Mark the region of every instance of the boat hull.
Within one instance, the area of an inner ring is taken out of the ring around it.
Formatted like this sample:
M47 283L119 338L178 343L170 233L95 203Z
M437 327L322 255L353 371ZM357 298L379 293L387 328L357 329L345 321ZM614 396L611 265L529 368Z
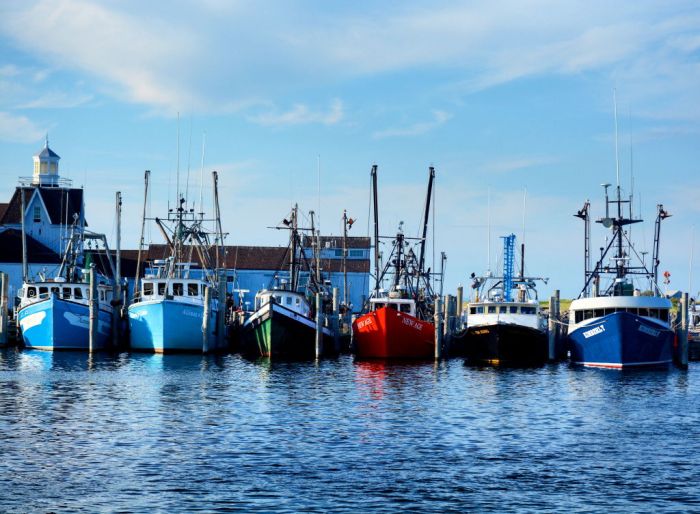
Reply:
M570 332L569 340L572 363L588 366L619 369L633 367L665 366L672 362L674 333L669 329L642 317L626 312L616 312L595 320Z
M421 320L409 314L400 312L392 308L382 307L357 318L353 323L353 335L356 358L365 359L375 358L382 359L398 358L403 359L425 359L434 357L435 349L435 328L433 323Z
M468 328L464 337L464 355L470 362L503 365L529 365L545 363L548 357L548 340L545 332L534 328L515 324L498 323L491 325L484 325Z
M19 309L17 316L23 342L26 348L45 350L89 350L89 307L85 304L59 298L52 295L48 298L29 304ZM97 335L93 344L93 350L103 350L109 347L111 340L111 311L104 309L98 309L98 326Z
M130 345L131 349L136 351L162 353L177 352L205 352L205 347L202 330L203 326L204 306L200 304L185 303L167 299L150 302L139 302L131 305L128 310L129 317ZM216 310L211 308L209 322L208 346L207 351L216 351L224 348L223 342L221 348L217 346L216 327Z
M242 331L242 350L246 355L267 357L279 359L303 359L316 358L316 327L314 321L301 314L276 303L267 303L260 308L245 324ZM329 355L337 354L332 333L324 326L323 331L323 355Z

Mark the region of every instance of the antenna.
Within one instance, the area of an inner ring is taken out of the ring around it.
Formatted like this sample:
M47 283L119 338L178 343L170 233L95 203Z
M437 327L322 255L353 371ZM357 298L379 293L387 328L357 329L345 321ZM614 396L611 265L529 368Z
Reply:
M692 291L692 282L693 264L694 242L695 227L694 224L691 228L691 241L689 271L689 284L688 291Z
M615 150L616 172L616 185L619 192L620 184L620 173L619 162L618 139L618 129L617 110L616 93L616 89L613 89L614 113L615 142Z
M177 205L180 197L179 181L180 161L180 115L178 111L177 116L177 153L176 176L176 200L175 204Z
M186 185L185 198L188 198L189 182L191 162L192 137L192 130L193 120L191 114L190 119L190 130L189 134L188 153L187 171L186 180Z
M320 153L317 156L317 179L318 183L317 200L317 215L318 229L320 233L320 221L321 215L320 217L321 209L320 210L321 202L321 168Z
M202 141L201 165L200 172L200 188L199 197L200 215L200 219L203 219L204 214L203 209L203 202L204 168L205 153L206 143L206 132L203 132Z
M487 190L487 276L491 275L490 265L491 263L491 219L490 202L491 198L490 191L490 186Z

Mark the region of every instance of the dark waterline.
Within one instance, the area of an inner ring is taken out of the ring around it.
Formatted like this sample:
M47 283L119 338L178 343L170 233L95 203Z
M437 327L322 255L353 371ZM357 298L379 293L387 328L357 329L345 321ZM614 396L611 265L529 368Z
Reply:
M700 473L700 365L692 364L689 370L626 372L572 368L564 364L531 369L471 368L458 359L440 363L396 364L357 362L348 357L314 363L274 363L224 356L96 355L0 350L0 511L74 512L213 511L337 512L456 511L690 511L700 509L697 479Z

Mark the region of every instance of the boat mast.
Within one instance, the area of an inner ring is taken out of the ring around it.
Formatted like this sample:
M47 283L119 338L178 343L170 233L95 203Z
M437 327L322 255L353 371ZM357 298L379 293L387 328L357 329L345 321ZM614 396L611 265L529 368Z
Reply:
M423 273L425 252L425 247L427 234L427 230L429 221L430 205L432 193L432 189L435 176L435 169L431 165L429 168L429 177L425 205L423 224L422 235L420 246L418 273L418 282ZM418 289L419 284L416 284Z
M657 215L655 223L653 251L653 281L655 293L659 291L658 284L658 269L660 262L659 254L660 248L660 231L661 221L662 221L671 215L666 211L665 211L662 204L657 204Z
M140 272L141 256L144 243L144 239L146 216L146 211L148 194L150 170L145 170L144 177L144 181L145 185L144 190L144 199L142 215L142 220L140 242L137 257L137 263L134 282L133 297L136 297L139 288Z
M342 260L343 268L343 303L347 306L347 292L348 288L347 277L347 241L348 225L349 221L347 216L347 212L344 208L343 215L343 262Z
M372 165L371 174L373 201L374 236L374 250L375 248L374 256L375 278L375 297L377 297L379 293L380 285L379 252L379 236L378 213L378 202L377 179L377 165Z
M20 185L20 189L21 213L21 229L22 251L22 278L23 282L26 282L28 275L28 262L27 253L26 232L25 211L26 207L25 204L24 187Z
M588 296L588 277L591 272L590 267L590 201L586 200L582 209L577 212L574 216L584 220L584 283L587 284L584 290L584 294Z
M221 222L220 208L218 190L218 172L213 170L212 175L214 199L214 205L216 220L217 239L216 254L216 267L217 273L224 261L224 255L222 255L224 247L223 240L223 234Z
M297 222L298 206L296 203L292 211L290 248L291 252L290 265L290 290L295 291L297 290L297 263L296 259L297 243L297 234L298 226Z

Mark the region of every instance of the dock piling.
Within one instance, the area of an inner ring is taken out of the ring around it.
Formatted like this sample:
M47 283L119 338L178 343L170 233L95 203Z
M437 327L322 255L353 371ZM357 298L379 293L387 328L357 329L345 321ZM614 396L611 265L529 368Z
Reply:
M333 330L334 338L334 349L335 353L339 353L340 349L340 318L339 314L340 310L339 297L339 291L337 287L332 288L332 310L333 312L331 320L331 329Z
M226 316L227 312L226 289L227 285L225 272L221 272L219 276L218 289L218 305L217 328L217 343L216 345L217 349L223 348L225 343L226 329Z
M558 298L559 294L559 290L555 290L549 300L548 336L548 360L552 361L556 360L556 347L558 328L557 323L559 316L558 311L559 303Z
M438 297L435 301L434 310L435 338L435 360L442 358L443 335L442 304L442 298Z
M463 328L463 287L461 284L457 289L457 309L456 313L457 319L457 325L456 330L459 331Z
M681 297L679 307L681 318L681 323L679 329L677 330L678 342L678 348L677 365L683 369L687 368L688 364L688 340L689 318L688 314L689 300L689 296L687 292L681 294Z
M8 275L4 272L0 272L0 347L6 346L9 340L8 335Z
M88 304L89 310L89 352L92 353L96 350L96 340L98 335L99 309L96 272L95 272L94 264L90 266L89 275L89 300Z
M204 304L204 309L202 323L202 352L205 354L209 352L209 328L210 321L211 303L212 289L209 285L205 287Z
M315 344L315 356L317 360L322 356L323 350L323 326L322 321L323 317L322 310L322 300L321 293L316 292L316 321Z

